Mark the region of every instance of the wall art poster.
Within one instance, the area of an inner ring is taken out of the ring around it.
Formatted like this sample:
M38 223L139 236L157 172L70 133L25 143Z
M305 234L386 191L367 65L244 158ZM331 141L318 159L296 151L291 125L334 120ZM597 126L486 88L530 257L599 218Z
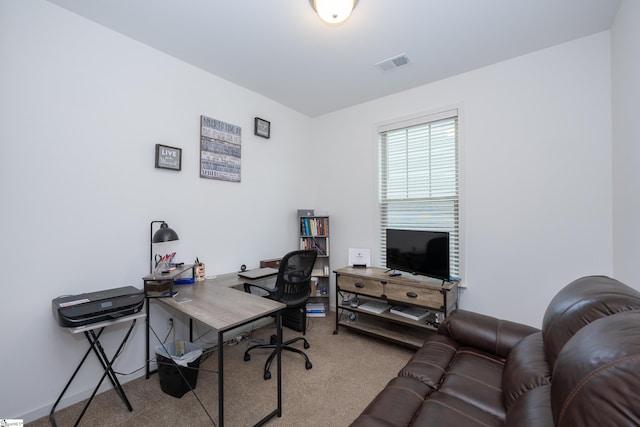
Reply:
M182 151L180 148L168 146L160 144L156 144L155 161L155 167L158 168L170 169L180 171L181 169L181 163Z
M241 174L241 127L227 123L202 115L201 120L200 151L200 177L205 178L222 180L234 182L240 182Z

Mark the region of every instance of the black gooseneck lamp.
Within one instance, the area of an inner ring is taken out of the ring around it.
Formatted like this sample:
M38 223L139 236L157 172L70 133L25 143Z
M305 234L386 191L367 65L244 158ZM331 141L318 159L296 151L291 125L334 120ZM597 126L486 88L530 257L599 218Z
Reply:
M157 243L180 240L177 234L173 229L171 229L165 221L151 221L150 228L151 241L150 242L150 273L154 272L153 271L153 244ZM161 223L160 228L153 234L153 225L157 223Z

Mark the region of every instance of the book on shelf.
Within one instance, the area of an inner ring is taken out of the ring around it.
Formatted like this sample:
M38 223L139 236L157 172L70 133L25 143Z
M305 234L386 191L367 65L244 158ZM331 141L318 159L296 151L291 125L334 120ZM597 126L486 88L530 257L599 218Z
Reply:
M328 237L323 239L323 241L313 238L312 248L317 251L319 256L328 256Z
M326 236L328 233L328 218L324 217L300 217L300 224L301 234L305 236Z
M326 313L326 308L324 304L325 303L307 303L306 307L307 313Z
M382 302L376 301L368 301L368 302L358 305L359 309L371 312L378 314L382 313L390 309L391 305Z
M322 303L307 303L306 310L307 317L326 317L326 308L324 304Z
M326 317L326 312L319 313L311 312L307 312L307 317L309 318L322 317Z
M302 250L313 249L317 251L319 256L328 256L328 246L329 248L328 241L328 237L321 238L309 237L300 237L300 249Z
M390 309L391 313L405 317L414 320L419 321L427 317L429 311L425 309L401 305L395 306Z

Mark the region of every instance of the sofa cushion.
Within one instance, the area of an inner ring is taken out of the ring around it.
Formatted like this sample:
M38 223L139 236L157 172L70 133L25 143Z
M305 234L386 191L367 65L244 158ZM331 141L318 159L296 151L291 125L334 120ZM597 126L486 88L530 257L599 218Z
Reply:
M588 276L576 280L566 286L555 295L544 314L542 328L546 355L549 365L553 367L558 354L569 339L584 326L603 317L620 312L632 310L640 310L640 293L632 288L614 279L604 276Z
M640 311L633 311L616 314L595 321L581 329L566 344L558 356L554 371L551 392L551 405L556 426L640 426L640 399L637 394L640 389Z
M538 332L524 338L511 352L506 362L502 379L503 399L503 404L507 410L517 399L528 391L551 382L550 370L545 359L542 337L542 333Z
M503 426L503 419L496 417L490 413L485 411L478 407L446 393L439 392L435 392L427 399L417 413L412 425L414 427L459 427L463 426L468 427L494 427Z
M460 347L456 342L447 337L440 335L431 335L422 346L399 373L399 376L411 377L432 387L437 388L442 380L445 372L451 361Z
M439 391L447 394L478 408L483 411L491 414L498 419L504 419L505 413L502 401L502 390L501 386L502 376L505 361L501 357L470 347L462 347L457 353L448 368Z
M550 393L551 385L547 384L529 390L524 393L515 401L511 405L507 412L504 425L511 427L555 427L550 404Z
M351 425L354 426L407 426L411 425L414 415L424 403L424 399L433 391L431 387L410 377L396 377L389 382L386 386L365 409L360 417Z
M513 347L524 337L539 330L529 326L500 319L490 316L458 309L445 319L438 329L438 334L447 336L462 345L469 346L506 358Z

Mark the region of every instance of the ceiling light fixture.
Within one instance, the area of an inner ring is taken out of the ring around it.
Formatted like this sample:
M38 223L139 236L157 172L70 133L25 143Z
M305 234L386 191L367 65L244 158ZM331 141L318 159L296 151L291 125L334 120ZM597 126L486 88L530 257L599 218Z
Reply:
M347 19L355 8L359 0L310 0L312 6L321 19L330 24L339 24Z

